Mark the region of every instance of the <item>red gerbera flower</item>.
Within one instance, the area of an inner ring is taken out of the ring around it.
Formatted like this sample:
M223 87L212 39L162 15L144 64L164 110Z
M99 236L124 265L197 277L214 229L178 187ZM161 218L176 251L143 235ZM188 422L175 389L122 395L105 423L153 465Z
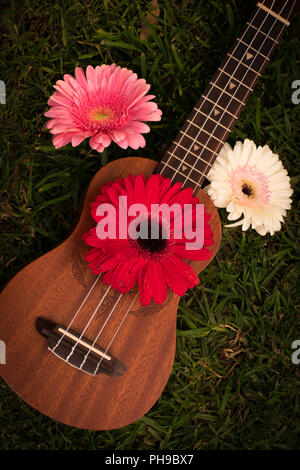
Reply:
M86 256L89 266L95 274L105 273L102 279L105 284L110 284L115 289L122 293L127 292L138 284L140 292L141 305L148 305L152 299L159 305L166 299L168 287L177 294L182 296L188 288L193 288L199 281L197 274L183 259L190 260L197 260L208 259L211 255L210 250L205 247L213 245L213 235L208 222L211 216L204 210L204 217L202 227L204 231L203 246L199 249L189 249L187 243L193 243L192 237L197 227L196 220L198 198L194 196L192 188L182 189L182 184L178 182L172 185L170 179L154 173L147 181L143 174L136 176L131 175L123 180L119 179L101 187L100 193L96 199L91 205L91 215L98 225L82 236L83 240L93 248ZM115 209L115 221L112 233L107 230L107 238L99 238L99 226L103 232L104 226L108 227L107 212L103 211L99 212L99 206L103 204L108 204ZM147 214L139 213L139 220L127 210L134 204L143 204L148 210ZM176 209L170 212L169 220L163 213L158 210L151 212L151 207L154 203L161 209L163 204ZM156 225L158 238L151 238L151 224ZM182 233L179 238L175 226L179 220L182 225ZM137 237L136 232L146 233L149 228L149 239ZM183 207L191 207L188 217L184 216ZM127 196L127 207L125 208L123 201L119 196ZM132 224L137 221L136 229L134 237L132 233ZM184 226L189 220L191 229L184 231Z

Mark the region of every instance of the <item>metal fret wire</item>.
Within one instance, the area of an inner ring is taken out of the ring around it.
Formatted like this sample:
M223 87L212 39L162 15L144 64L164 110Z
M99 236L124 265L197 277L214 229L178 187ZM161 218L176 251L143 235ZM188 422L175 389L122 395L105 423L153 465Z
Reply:
M117 329L109 343L105 351L105 355L113 342L117 334L125 320L130 310L138 296L138 293L137 293L127 310ZM100 273L96 279L93 284L85 298L77 311L66 330L67 332L74 321L78 314L81 309L90 295L96 284L101 275ZM104 324L101 328L94 341L92 346L94 346L118 303L123 295L121 293L109 314L109 315ZM110 285L105 292L101 300L92 315L82 333L79 339L81 338L100 307L108 292L110 288ZM66 360L67 363L70 356L71 356L75 348L78 344L78 341L76 341L72 348L72 349ZM81 369L86 361L90 353L90 349L84 357L83 361L79 368ZM94 375L97 373L103 359L103 356L98 364L96 369ZM53 349L54 352L55 350L65 335L63 334L56 345ZM181 187L188 181L192 168ZM176 175L179 169L178 168L172 177L171 182ZM258 9L255 15L252 20L253 22L256 17L260 9ZM164 166L160 173L164 171L167 165L163 162ZM267 17L270 16L269 12L261 25L262 27ZM285 4L279 14L283 11L288 1L286 0ZM205 171L210 164L211 158L206 165ZM247 50L248 50L255 38L258 32L257 32ZM222 92L215 103L218 104L218 99L222 96L223 92ZM272 9L274 4L275 0L273 0L272 6L269 8ZM207 120L211 116L209 115L203 125L204 126ZM183 158L182 163L188 163ZM245 34L249 28L248 26L244 33ZM224 66L225 67L229 61L228 59ZM215 130L218 124L217 123L214 129ZM237 47L236 46L233 52L233 54ZM192 167L201 174L197 169ZM219 74L216 80L219 78L220 74ZM168 163L172 155L168 159ZM273 19L277 22L279 20ZM233 118L230 123L231 126ZM194 139L193 145L196 141ZM230 103L233 98L228 102ZM235 73L237 66L235 70L233 73ZM182 138L181 136L180 143L181 142ZM272 27L270 31L274 28ZM265 43L263 41L262 45ZM265 60L263 65L265 65ZM198 136L200 132L196 135ZM200 185L198 184L196 188ZM240 85L236 86L239 87Z
M252 44L256 36L260 30L270 13L267 13L267 14L264 20L254 37L251 43ZM259 75L265 65L266 61L266 59L260 68L257 74ZM269 54L271 55L275 46L277 42L274 41L274 44L273 44ZM213 166L209 164L211 163L212 158L210 158L209 163L207 163L204 171L206 171L208 166ZM279 14L281 14L288 2L288 0L287 0L283 6ZM278 36L279 37L282 33L284 29L287 26L282 26L281 30ZM275 21L270 31L271 32L276 23L276 21L280 21L274 17ZM294 6L296 0L294 0L294 2L288 17L289 18L292 10ZM260 47L260 50L264 44L267 38L268 37L266 37ZM204 126L210 116L209 114L203 125ZM274 5L275 0L273 0L273 1L272 5L270 9L272 9ZM234 119L231 119L229 126L231 126L232 123ZM252 65L255 59L255 55L252 60L251 65ZM217 129L217 124L214 128L213 132ZM253 85L256 79L256 77L251 84L252 85ZM237 113L239 111L241 105L239 105ZM183 187L186 182L188 180L186 179L183 184ZM236 91L239 89L240 85L238 85ZM228 104L231 103L232 99L233 98L231 98ZM251 44L245 52L246 54ZM218 98L218 99L222 96L222 92ZM192 170L191 169L188 175L189 176ZM224 111L223 110L222 115L223 116L224 115ZM195 187L198 188L199 184ZM255 16L252 21L252 23L255 18ZM235 70L236 71L238 67L238 65ZM233 78L234 78L232 74L231 76ZM241 64L244 65L247 67L245 64ZM198 132L197 137L199 134ZM235 73L234 71L233 74ZM202 154L201 152L200 155Z
M182 136L179 141L180 142L175 142L176 146L170 153L170 157L168 158L167 162L161 162L164 166L161 171L161 173L165 170L166 166L168 166L172 168L170 164L169 163L172 156L176 158L174 154L181 142L183 138ZM202 176L202 173L198 171L195 167L195 166L198 161L199 160L195 160L194 164L188 174L184 181L183 186L188 181L195 182L190 178L189 177L190 175L193 170L198 173ZM202 129L200 129L197 134L198 135L194 138L190 137L192 141L192 143L188 151L190 151L193 146L196 142L200 145L202 144L196 140L202 130ZM173 179L179 171L180 165L176 170L172 177L171 182ZM254 21L256 17L260 10L259 8L258 8L252 20L252 22ZM221 97L222 97L223 93L222 91L215 103L216 105ZM206 121L202 124L202 128L203 128L208 119L211 115L211 113L207 116ZM190 125L194 123L190 122L188 128L184 130L187 132L190 127ZM238 46L238 42L232 53L233 54L236 50ZM183 158L182 163L185 163L187 155ZM206 170L210 163L211 159L210 158L209 163L206 164L205 170ZM218 75L215 81L217 81L220 76L222 72L218 74ZM224 64L223 69L225 68L229 61L228 59L227 62ZM257 32L251 42L251 45L257 35ZM248 31L249 27L245 30L243 37L246 33ZM268 16L268 14L267 14L261 26L262 26L264 22ZM208 97L210 92L213 88L209 89ZM194 119L197 114L197 111L196 113L192 120L193 121ZM236 92L238 90L240 85L239 86L238 84ZM235 72L238 67L237 65L234 72ZM232 99L231 97L231 99L228 104L231 103ZM273 0L273 1L272 8L273 6L275 0ZM217 124L214 129L214 130L217 128ZM209 138L206 143L206 144L209 142ZM248 51L249 49L249 44L247 49ZM197 187L196 188L200 185L199 184L195 186ZM235 94L236 93L233 93L233 98ZM251 26L251 23L249 23L249 26ZM223 116L224 114L224 110L222 114ZM213 107L211 111L212 113ZM212 132L210 135L212 136ZM202 153L199 154L202 155ZM275 25L275 20L274 23ZM200 107L201 109L201 104Z
M172 168L169 162L172 157L179 158L174 155L174 153L177 149L183 138L182 136L177 144L175 141L176 146L170 153L168 160L166 162L162 161L162 165L164 165L160 172L162 174L163 172L168 166ZM193 170L197 172L202 178L203 174L195 167L199 160L197 159L187 175L182 186L183 186L189 181L194 182L189 176ZM265 22L267 18L272 17L268 12L262 23L258 29L250 44L248 46L244 53L245 54L249 51L258 33ZM261 10L262 9L258 8L248 27L245 30L242 37L242 39L252 26L253 22ZM196 140L203 129L200 129L197 134L195 138L190 137L193 142L188 150L189 152L195 143L198 143L201 147L201 143ZM239 90L240 86L244 86L242 84L238 84L227 106L230 104L235 97L235 92ZM209 114L204 122L201 127L203 128L208 120L212 115L213 107ZM207 163L205 167L204 172L207 170L208 166L212 166L211 161L215 157L211 157ZM179 171L179 168L183 165L179 165L171 179L172 182L174 178ZM223 90L216 100L215 105L219 104L219 100L223 95ZM258 74L262 70L266 63L266 58L263 63L258 72ZM270 33L278 20L274 17L274 22L272 27L270 30ZM182 160L182 164L187 163L185 158L189 155L187 153ZM231 54L235 54L234 53L239 45L238 41L235 47ZM231 76L232 79L234 79L234 74L239 66L239 63ZM281 14L288 2L287 0L281 10L279 14ZM260 51L263 45L264 45L267 38L265 38L263 42L259 47ZM217 129L218 124L216 124L212 133L211 132L211 137L213 137L213 132ZM276 44L275 41L270 51L270 56ZM229 58L224 65L223 68L224 69L231 59ZM221 70L215 81L217 81L220 77L222 72ZM192 123L192 121L185 130L186 133L190 127ZM270 9L272 9L276 0L273 0L272 4ZM242 105L240 104L238 107L237 113L238 113ZM286 26L282 26L279 36L285 27ZM221 111L222 115L220 117L224 116L225 111ZM255 55L251 62L251 66L255 59ZM200 184L199 182L194 189L197 189ZM203 101L199 108L200 110L204 103ZM208 96L213 88L211 87L209 91ZM203 148L199 156L200 157L203 153ZM244 76L245 77L248 72L248 69ZM252 83L252 84L256 81L256 77ZM197 116L197 111L193 119ZM230 126L234 119L234 118L230 122ZM248 68L246 64L241 64L243 65ZM227 133L224 131L223 136ZM206 143L206 145L209 141L209 138ZM191 166L190 164L187 166Z
M176 158L179 158L174 155L174 153L183 138L183 136L178 143L175 142L176 146L174 150L171 152L167 152L170 153L170 157L168 158L167 162L161 162L164 166L161 171L161 174L165 169L167 165L171 168L173 168L169 164L169 162L172 156ZM187 180L188 180L194 183L195 183L189 176L193 170L200 174L202 176L203 176L202 172L198 171L195 167L195 166L198 161L199 160L196 160L193 165L186 178L183 184L183 187ZM201 144L202 143L196 141L197 138L202 130L203 129L200 129L195 138L190 137L193 141L188 152L191 149L195 142L199 143L200 146ZM259 29L258 27L257 32L251 42L244 54L249 50L249 48L252 44L256 37L258 32L260 32L260 28ZM259 7L253 18L251 23L249 23L249 26L252 27L252 23L255 19L257 15L261 10ZM262 26L266 20L270 15L269 12L264 19L263 22L260 27ZM206 162L206 166L204 171L206 171L207 167L210 166L211 158L207 164ZM176 175L179 171L179 166L173 175L172 180ZM223 91L218 98L216 102L217 105L219 100L222 97L223 93ZM206 119L202 126L203 128L208 118L212 116L209 114ZM233 98L235 98L235 93L233 93L232 97L229 102L228 104L231 103ZM274 23L271 29L272 30L278 20L274 19ZM237 48L239 44L237 44L234 49L232 53L234 53ZM224 64L223 68L225 68L229 61L228 59L227 62ZM286 2L282 9L280 13L282 12L286 5L288 3ZM249 29L249 27L248 27L243 34L244 36L246 33ZM186 159L187 154L182 161L182 163L184 163ZM264 66L265 64L265 61L260 69L261 71ZM221 70L221 72L216 79L216 82L220 76L222 72ZM240 85L237 85L237 89L235 91L239 90ZM261 48L265 42L266 38L262 43ZM270 53L271 53L273 48L274 48L275 43L275 41L272 49L271 49ZM273 7L274 3L275 0L273 0L273 2L271 8ZM186 130L187 131L192 123L191 121L191 123ZM198 187L200 183L196 184L196 188ZM214 127L214 132L216 128L218 124ZM212 88L209 90L208 97L210 92L212 89ZM281 34L284 27L284 25L280 33ZM247 67L246 64L241 64L246 67ZM233 73L235 72L239 65L238 65ZM197 114L196 112L196 115L193 117L193 121ZM224 111L223 110L222 115L223 116L224 115ZM239 112L240 105L237 112ZM203 154L201 153L200 153L199 157ZM232 119L230 124L232 123L233 119ZM207 144L209 140L210 139L205 143ZM252 64L253 61L250 63ZM252 59L254 60L255 58ZM245 74L246 75L247 71ZM202 105L204 104L203 102ZM201 109L201 104L200 107Z

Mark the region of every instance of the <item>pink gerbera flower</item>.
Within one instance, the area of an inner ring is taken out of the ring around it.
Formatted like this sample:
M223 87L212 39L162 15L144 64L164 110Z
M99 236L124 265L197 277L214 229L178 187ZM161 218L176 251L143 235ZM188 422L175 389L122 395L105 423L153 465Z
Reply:
M145 146L145 138L140 134L149 132L151 128L142 121L160 121L162 113L154 102L150 102L155 96L146 94L150 88L144 79L138 79L136 74L129 70L120 66L104 64L95 68L89 65L86 69L86 77L81 67L75 69L75 78L68 74L64 75L64 80L58 80L54 87L57 91L48 99L48 104L51 108L44 115L51 118L46 125L54 135L53 140L54 147L59 148L69 143L76 147L85 139L90 137L89 143L92 148L101 152L113 141L123 148L130 147L134 149Z
M152 175L148 180L141 174L137 176L130 175L123 180L119 179L101 187L100 193L96 199L91 205L91 215L98 225L82 236L83 240L93 248L86 256L89 266L95 274L105 273L102 279L105 284L109 284L115 289L122 293L127 292L138 284L140 292L141 305L148 305L152 299L159 305L166 299L168 287L177 294L182 296L188 288L193 288L199 281L197 274L184 260L197 260L208 259L211 255L211 251L205 247L213 245L213 235L208 222L211 216L205 211L202 217L204 232L202 249L195 249L187 248L187 242L192 242L191 233L182 230L182 236L178 238L174 223L180 219L183 224L187 221L182 210L187 203L192 208L190 213L191 229L195 234L196 206L200 204L198 198L193 196L193 190L189 188L182 189L182 184L178 182L172 185L170 179L158 174ZM146 207L150 215L140 216L139 227L150 228L151 223L156 222L159 235L156 239L139 237L135 239L130 234L130 224L134 218L120 200L120 196L126 197L128 210L133 204L142 204ZM97 228L107 217L107 213L102 212L99 216L99 208L103 204L111 204L115 209L115 219L114 235L104 239L99 238ZM159 211L151 213L151 204L172 206L177 208L168 220ZM120 227L123 236L120 236Z

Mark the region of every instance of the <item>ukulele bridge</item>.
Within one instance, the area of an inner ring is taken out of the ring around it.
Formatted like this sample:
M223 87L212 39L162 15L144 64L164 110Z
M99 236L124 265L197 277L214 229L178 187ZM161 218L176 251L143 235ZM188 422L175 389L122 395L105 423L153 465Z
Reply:
M63 326L55 323L40 316L36 321L36 328L41 335L48 339L48 349L70 365L86 373L94 376L104 373L112 377L119 377L126 371L126 367L112 355L100 347L84 337L81 337L78 333Z

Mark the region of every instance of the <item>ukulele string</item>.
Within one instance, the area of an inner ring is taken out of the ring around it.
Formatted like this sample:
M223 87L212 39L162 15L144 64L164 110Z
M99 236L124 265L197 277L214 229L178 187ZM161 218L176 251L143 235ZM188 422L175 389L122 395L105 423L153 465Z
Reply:
M94 282L89 290L81 304L73 317L65 331L64 335L63 333L59 340L55 346L52 350L55 351L55 350L61 342L63 338L69 330L71 326L75 320L77 316L86 302L91 293L96 285L101 276L101 274L99 274L96 278Z
M254 37L251 42L248 46L245 53L250 49L258 33L262 32L261 29L267 18L272 16L268 12L262 23L258 29ZM194 163L189 172L182 186L184 186L189 179L189 176L193 170L196 170L195 165L199 159L197 158ZM237 85L237 88L233 94L228 104L232 102L232 100L235 96L235 92L238 91L242 83ZM203 129L207 121L211 116L212 109L207 116L202 126ZM206 164L204 172L205 172L208 166L212 166L210 163L213 157L213 155ZM188 151L191 149L194 143L202 130L201 128L198 133ZM224 90L223 89L215 104L219 104L218 103L223 94ZM280 12L280 15L289 1L287 0ZM217 127L218 123L217 122L210 136L212 136ZM270 33L271 32L276 23L276 19L274 19L274 23L270 29ZM222 68L224 69L230 60L230 56ZM245 31L242 37L243 38L245 34L251 26L251 22L248 27ZM259 48L260 50L267 38L267 35ZM258 73L261 71L265 64L266 60L265 60L262 65ZM234 78L233 75L239 66L238 63L231 77ZM237 43L232 53L232 56L239 44ZM260 10L258 9L255 15L252 20L253 21ZM198 183L195 188L195 192L201 184ZM276 0L274 0L270 8L271 10ZM220 76L222 71L220 71L218 75L216 81ZM248 72L247 70L242 80L243 81ZM238 104L238 113L240 108L242 104ZM270 52L276 45L275 41ZM250 64L252 65L255 59L255 56ZM202 154L203 150L199 153L199 158ZM173 177L174 177L179 169L178 167L176 171ZM231 119L229 126L232 124L233 119ZM171 155L168 160L169 161L175 149L174 149ZM226 111L222 111L222 116L223 116ZM196 115L200 112L196 109ZM283 25L280 34L281 34L284 27ZM183 137L181 137L179 144L180 144ZM190 123L188 127L189 128L192 123ZM240 64L243 63L239 60ZM200 105L203 106L204 102ZM186 157L183 160L184 163ZM290 17L291 11L289 15ZM223 138L225 134L224 132Z
M119 302L123 294L120 294L117 300L106 319L103 325L97 335L91 346L91 350L90 348L87 353L86 353L80 366L79 369L83 369L82 368L86 361L92 349L95 345L99 337L106 325L110 318L112 314ZM103 358L105 356L102 356L102 360ZM106 354L106 353L107 352L103 353Z
M255 38L263 25L267 18L272 16L273 19L273 16L269 13L267 13L267 15L264 20L260 27L256 33L252 41L245 53L251 48L251 45L255 39ZM207 169L208 166L213 166L210 164L212 157L206 164L204 171L204 174ZM286 0L285 4L284 5L280 11L279 14L280 15L286 6L289 0ZM266 60L264 60L264 61L258 72L259 75L264 66L266 62ZM272 31L276 23L276 18L274 18L274 22L272 26L269 31L270 32ZM294 7L294 6L296 0L294 0L294 3L288 16L288 20ZM259 48L261 51L261 49L265 42L267 38L267 35ZM218 123L217 122L212 132L212 134L214 133L218 125ZM204 126L207 121L208 118L212 116L209 114L206 119L203 125ZM235 70L232 75L231 73L231 78L234 78L233 75L237 69L239 65L238 64ZM271 53L274 48L276 43L274 42L270 52ZM254 64L255 57L253 57L250 66ZM284 27L283 25L282 27L279 36L282 34ZM245 78L248 71L246 71L242 80L242 82ZM197 190L200 185L200 183L198 183L195 189L195 191ZM230 122L229 127L230 127L234 119L233 117ZM236 92L238 90L241 85L242 84L238 84ZM182 186L184 186L188 179L186 178ZM192 170L196 168L192 167L188 175L189 176ZM230 99L228 104L230 104L234 96ZM218 99L223 95L223 90ZM223 116L226 111L222 111L222 116ZM238 112L241 105L242 104L238 105ZM275 1L275 0L273 0L273 3L271 8L271 10ZM202 154L202 150L199 155L200 157ZM198 111L196 111L196 116L198 113ZM252 86L254 82L252 82L251 85ZM199 135L199 131L197 135L198 136ZM224 132L223 137L225 134ZM196 161L194 164L195 165Z
M164 171L168 164L171 158L183 139L183 134L171 153L162 171ZM197 134L189 148L186 150L189 152L193 146L202 130L200 129ZM250 23L246 28L241 38L244 39L246 34L250 29ZM171 180L171 182L176 175L182 165L178 165L178 167L174 173ZM229 56L223 67L223 70L227 66L231 58ZM223 90L214 104L217 105L221 96L223 95ZM253 17L252 22L254 21L260 10L259 8ZM185 184L187 179L191 173L192 169L191 169L188 174L182 186ZM219 78L221 74L221 70L219 70L217 77L215 83ZM232 52L232 56L236 50L238 46L238 42ZM210 116L211 117L210 113L202 126L202 129ZM191 123L188 123L187 131L191 128ZM181 162L186 162L186 155ZM259 31L257 31L256 34L251 43L251 45L256 36ZM273 0L272 8L274 4L275 0ZM238 66L238 64L234 71L235 72ZM243 77L245 78L246 73ZM249 45L247 51L250 47ZM198 161L198 156L196 161ZM206 165L206 169L207 167L209 165ZM209 134L212 136L212 133ZM233 97L235 93L234 91Z
M82 338L85 332L89 326L91 322L95 316L98 310L102 304L111 287L109 284L109 287L108 287L100 301L94 311L86 325L80 336L71 349L70 353L69 354L66 358L67 363L69 359L70 358L74 351L76 346L78 345L78 341Z
M268 17L271 17L270 13L268 12L260 26L254 36L251 42L248 46L245 52L246 53L250 50L253 43L259 32L262 32L262 27ZM239 83L229 102L227 106L230 104L235 96L235 93L239 90L243 83ZM196 160L194 164L190 170L182 186L184 186L188 180L188 178L191 173L195 168ZM245 65L240 61L236 61L238 62L233 73L230 74L230 78L234 78L234 75L240 64ZM203 177L208 166L212 166L211 161L213 157L211 157L207 163L206 161ZM207 116L202 126L204 127L208 119L212 117L212 109ZM216 123L214 128L211 133L211 137L212 136L220 123ZM265 64L267 59L265 59L262 64L257 74L259 74ZM267 38L267 35L264 40L261 44L258 52L261 50ZM268 32L271 32L276 23L276 19L274 19L274 23ZM217 103L223 95L224 89L222 91L216 103ZM243 82L248 72L247 69L241 82ZM196 108L196 112L195 117L201 111ZM232 118L229 124L229 128L232 124L234 118ZM255 57L252 58L251 65L254 63ZM240 108L242 104L238 104L238 113ZM200 184L198 183L196 186L195 190L197 190ZM274 47L276 43L274 41L271 51ZM238 42L233 52L232 55L238 46ZM275 0L274 0L271 6L272 10ZM202 154L203 150L199 153L199 158ZM201 131L201 129L197 134L196 139ZM222 117L226 111L222 111ZM224 137L225 133L224 131L222 138L222 141ZM226 63L222 69L226 68ZM220 70L217 81L220 76ZM258 9L256 15L260 10ZM252 86L254 82L252 82L251 85ZM231 59L228 59L227 61L227 62ZM255 15L253 19L255 19Z
M247 53L254 41L258 33L261 32L261 28L268 17L272 17L270 18L273 19L273 15L268 12L265 18L260 27L257 31L252 41L245 52ZM213 155L205 165L204 175L208 166L212 166L211 161L214 158ZM189 172L182 186L185 185L192 170L195 169L196 160L193 166ZM242 84L238 84L236 89L227 106L231 103L236 91L238 91ZM281 14L287 5L289 0L287 0L278 14L281 15ZM258 72L259 75L267 61L264 60ZM294 0L293 4L287 18L288 20L294 7L296 0ZM259 48L259 52L267 40L267 36L266 36ZM202 126L204 126L208 119L211 115L212 109L209 114L206 118ZM276 23L276 18L274 18L274 22L269 31L270 32L272 31ZM236 67L235 71L231 74L231 78L235 78L233 76L239 65L239 63ZM212 135L214 133L218 125L217 122L211 134ZM271 54L276 44L275 40L270 52ZM216 103L217 104L222 95L224 90L223 89ZM279 36L281 35L285 26L283 25L280 32ZM254 64L255 57L253 57L250 66ZM246 71L242 80L243 81L247 75L248 71ZM272 9L275 2L275 0L273 0L270 10ZM200 185L200 182L196 185L195 192ZM240 108L243 104L238 104L238 113ZM234 118L232 118L230 122L229 127L230 127L232 123ZM222 117L226 111L222 110ZM203 150L199 153L199 158L202 154ZM201 130L200 130L195 138L197 138ZM196 115L198 114L198 110L196 110ZM219 72L218 79L219 78L220 74ZM251 85L252 86L254 82L252 82ZM241 61L239 62L244 65ZM257 14L259 10L255 13ZM256 18L254 17L252 21ZM227 62L231 59L228 59L227 61ZM223 68L227 65L225 64ZM224 132L223 138L225 134ZM234 50L236 49L237 45Z
M131 308L138 296L138 292L129 307L126 312L117 329L109 343L105 351L105 355L108 350L113 342L117 334L125 320ZM94 346L107 323L120 300L123 295L121 293L110 312L103 326L102 326L93 343L93 347ZM109 286L83 331L79 339L81 338L91 322L106 296L111 286ZM87 299L91 293L97 282L100 276L100 274L96 279L90 290L76 313L69 325L66 331L68 330ZM269 12L265 18L260 27L257 31L255 35L250 44L245 52L247 52L253 43L258 33L261 32L261 28L268 17L271 16ZM89 355L91 351L90 349L84 357L83 361L79 367L82 368L87 359L88 355ZM75 348L78 343L77 341L73 347L71 352L66 360L68 360ZM184 186L187 181L190 174L194 166L193 166L185 180L182 186ZM103 359L103 356L100 361L94 374L96 374L98 370ZM281 14L288 2L287 0L284 5L279 14ZM217 104L223 93L222 91L215 104ZM276 20L274 20L274 24L270 29L270 33L275 25ZM178 168L172 177L171 182L176 175ZM260 10L258 10L252 20L253 21ZM57 347L59 343L62 339L62 336L59 341L53 350ZM276 0L274 0L270 8L271 10ZM249 29L250 24L245 31L244 36ZM227 58L227 62L224 64L224 68L230 60ZM203 125L204 126L206 122L210 115L208 115ZM262 47L267 37L266 37L260 47ZM233 52L234 53L239 44L237 44ZM161 172L161 174L166 167L166 163ZM206 169L209 164L211 160L206 164ZM235 94L235 93L234 91L233 96L230 100L230 103ZM237 65L233 73L237 70L238 65ZM264 61L260 70L261 70L265 63ZM236 91L237 91L240 86L239 84ZM247 71L243 78L244 79L247 73ZM230 123L231 126L233 118ZM170 159L173 154L168 158ZM217 78L219 78L220 72ZM273 49L275 46L274 42ZM215 131L217 124L214 129ZM283 25L282 29L285 27ZM198 132L197 136L200 134ZM185 160L183 158L183 163ZM233 75L230 76L233 78ZM289 18L291 12L288 17ZM253 59L251 63L252 65ZM181 142L182 136L180 140ZM192 146L190 146L190 150ZM199 186L198 184L196 188Z
M103 355L98 363L93 375L96 375L101 364L110 347L118 333L133 305L137 298L139 294L139 292L137 292L135 296L131 302L125 313L114 334L105 350ZM88 357L91 351L91 349L89 349L87 353L85 355L82 362L79 367L81 370ZM121 293L117 301L114 305L108 317L107 322L110 317L119 301L123 295ZM105 324L103 326L98 333L92 345L93 346L95 345L100 336L100 335L104 328Z
M113 342L117 334L125 320L132 306L137 298L139 294L139 292L138 291L126 312L118 326L104 353L104 356L105 355ZM113 306L105 322L98 333L91 346L92 347L94 347L100 336L103 330L110 318L112 314L120 300L123 295L121 293L116 302ZM81 364L79 367L81 370L88 357L92 349L89 349L85 355ZM102 361L105 357L103 356L98 364L98 365L94 373L95 376L100 366ZM153 214L152 212L151 215L155 215L159 208L157 207L156 206L156 210ZM74 349L76 345L76 343L75 342ZM71 356L71 352L69 356Z
M127 316L135 302L138 297L139 293L138 291L137 293L132 301L129 306L118 327L108 345L106 349L104 354L108 354L107 353L110 347L114 341L119 331ZM103 356L99 362L95 371L94 370L94 375L96 375L103 359L105 357ZM95 341L97 341L98 337L97 337ZM99 335L100 337L100 332Z
M109 344L106 350L105 349L105 354L106 354L114 340L127 315L138 294L136 294L136 296L133 301L122 320L112 339ZM94 374L96 374L103 359L103 357L102 357L98 364L98 365ZM250 45L248 46L247 50L247 52L254 40L260 30L260 28L255 35ZM261 25L261 27L262 27L267 17L272 15L270 15L269 12ZM286 0L286 2L280 13L282 12L286 5L288 0ZM100 335L101 331L96 338L94 343L95 343ZM275 20L274 23L270 31L272 30L275 24ZM171 183L173 179L176 173L172 176ZM274 4L275 0L273 0L272 8ZM264 44L265 40L264 40L261 46L260 47ZM246 75L247 71L243 78L244 79ZM186 181L186 179L183 185L183 187ZM224 93L222 91L222 93L220 96ZM234 72L236 71L237 67L236 68ZM88 352L87 356L90 353ZM266 61L264 61L263 66L265 62Z
M103 301L111 287L111 285L108 287L89 320L81 334L75 342L69 354L64 361L68 361L73 353L76 347L79 343L88 327L95 316ZM79 308L66 329L53 349L53 353L62 340L66 335L73 322L74 322L79 312L92 292L92 291L101 275L99 274ZM120 300L123 295L121 292L117 300L100 330L97 335L91 346L94 347L99 337L109 320L112 314ZM86 361L87 358L91 351L90 348L84 357L83 361L79 367L80 370ZM128 314L128 310L124 317L121 321L117 330L118 332ZM130 307L131 308L139 293L137 293ZM110 345L115 337L116 333L109 344ZM102 362L103 356L100 362ZM108 345L106 352L109 347ZM155 209L158 210L158 208Z
M247 47L244 53L247 53L251 47L258 33L260 32L263 34L261 29L263 25L268 18L272 16L272 18L274 17L268 12L262 23L258 29L251 42ZM192 171L196 170L195 165L202 154L204 147L201 152L195 161L184 181L183 186L189 181L189 177ZM166 169L169 162L175 151L182 140L183 136L182 135L178 143L176 143L176 146L170 154L169 158L162 169L161 173ZM236 97L235 93L239 90L242 83L238 84L236 89L233 93L231 98L228 104L232 102L233 98ZM188 151L190 151L200 133L203 129L200 129L189 148ZM251 26L251 22L244 32L240 39L243 39L245 35L249 30ZM202 126L203 128L207 121L211 116L213 108L207 116ZM212 166L210 162L214 157L212 156L207 163L205 161L206 167L205 165L205 172L208 166ZM215 103L216 106L223 95L224 90L223 89ZM242 62L240 60L230 78L234 78L233 75L239 66ZM225 63L222 69L224 69L229 62L231 58L230 56ZM175 177L181 165L180 165L174 173L171 180ZM260 10L259 8L253 17L252 22L253 22ZM281 14L288 2L287 0L279 13ZM259 48L260 51L267 38L267 35ZM239 45L238 41L232 53L232 56ZM270 29L271 32L276 23L276 19L274 19L274 23ZM266 61L264 61L259 71L260 72L264 66ZM213 132L211 133L211 137L217 127L218 123L217 123L214 128ZM196 191L201 183L197 183L195 189ZM220 76L222 71L219 71L216 82ZM242 80L244 80L249 70L247 70ZM274 0L270 8L271 10L276 0ZM238 105L238 113L242 104L242 103ZM182 161L183 164L186 160L186 155ZM294 5L293 5L290 12L288 16L289 18ZM189 123L187 130L189 129L192 123ZM255 59L255 56L252 60L251 65ZM232 123L233 119L230 120L230 126ZM222 115L227 111L223 110ZM275 46L275 41L271 51ZM205 100L200 107L204 105ZM283 25L280 35L284 27ZM198 112L197 110L196 116ZM225 134L224 132L223 138Z
M246 53L250 48L261 29L265 22L267 18L272 16L268 13L261 24L259 28L252 39L251 43L248 46L245 52ZM93 345L95 344L102 331L104 327L107 322L105 323L94 341ZM239 89L240 85L238 85L232 97L229 102L230 103L234 97L235 93ZM185 185L192 170L191 169L184 182L182 187ZM250 28L249 24L242 36L243 39L245 35ZM256 18L260 10L258 9L253 18L252 21ZM219 100L223 95L223 90L216 102L218 105ZM172 182L178 170L178 168L171 178L171 182ZM228 58L226 62L224 66L225 68L231 58ZM203 125L204 126L211 114L209 114L206 119ZM280 13L282 12L286 5L288 0L286 0L285 4L282 9ZM270 30L271 32L276 22L274 18L274 23ZM263 45L267 37L266 37L263 42L259 48L260 50ZM234 74L238 68L239 64L238 63L233 73ZM274 7L275 0L273 2L270 8L271 9ZM84 357L84 363L89 353L89 350L86 356ZM238 44L234 47L233 54L238 46ZM248 71L246 71L242 80L244 80L246 75ZM110 313L111 315L115 307L115 305ZM264 60L261 68L264 66L265 62ZM199 131L196 137L197 138L201 131ZM217 79L218 79L221 73L219 72ZM206 165L206 169L209 164L211 160ZM216 130L217 124L216 125L213 132ZM162 171L166 168L166 164L162 170ZM121 295L117 301L118 303L121 297ZM180 143L183 137L182 136L179 142ZM231 126L233 118L230 123ZM274 44L273 48L275 46L275 42ZM189 125L188 129L190 127L190 123ZM172 157L170 155L169 159ZM183 163L185 160L183 158ZM82 363L81 367L84 365ZM252 64L254 58L251 63ZM192 146L191 144L190 150ZM223 113L224 115L224 110ZM233 75L232 76L233 79Z

